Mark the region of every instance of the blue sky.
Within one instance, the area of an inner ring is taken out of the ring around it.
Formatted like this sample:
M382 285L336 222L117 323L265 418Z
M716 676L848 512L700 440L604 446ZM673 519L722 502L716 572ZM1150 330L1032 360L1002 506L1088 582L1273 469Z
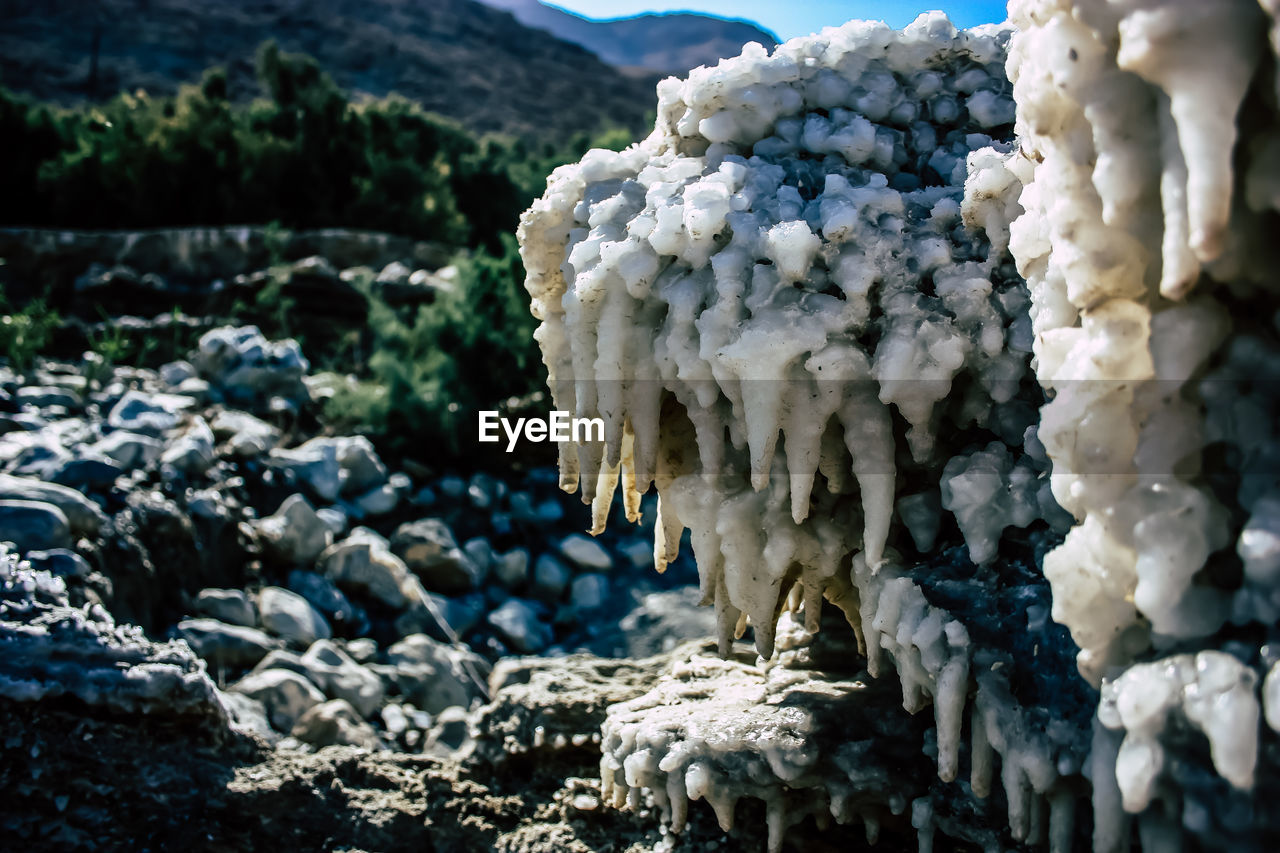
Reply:
M783 2L776 0L546 0L555 5L589 18L606 18L632 15L652 11L697 11L725 17L752 20L784 39L816 32L825 26L838 25L855 18L880 19L898 28L907 25L922 11L937 9L945 11L957 26L965 27L1005 20L1005 0L790 0Z
M885 20L894 27L904 27L919 14L930 9L942 9L959 28L1005 20L1005 0L789 0L782 4L777 0L546 0L550 3L588 18L615 18L647 12L702 12L728 18L746 18L786 39L801 36L857 18Z

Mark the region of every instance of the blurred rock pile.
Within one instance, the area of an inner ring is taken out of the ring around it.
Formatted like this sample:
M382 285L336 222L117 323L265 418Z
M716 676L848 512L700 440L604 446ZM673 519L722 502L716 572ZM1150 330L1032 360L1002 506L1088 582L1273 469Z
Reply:
M287 736L306 744L451 751L466 741L465 712L486 699L491 661L514 654L562 654L580 648L608 654L661 650L707 629L703 618L667 620L645 614L689 611L695 603L689 592L660 592L650 574L636 571L652 559L642 535L593 539L581 534L586 514L555 488L553 471L538 471L509 480L480 472L469 477L393 470L364 435L306 434L298 425L313 404L308 360L293 340L270 341L252 326L205 332L188 358L152 370L45 361L25 377L0 369L0 540L12 543L5 560L25 560L40 589L56 589L59 606L99 634L131 622L138 642L171 637L202 659L233 724L274 744ZM23 679L34 653L27 646L0 661L0 681ZM632 609L629 633L617 624Z

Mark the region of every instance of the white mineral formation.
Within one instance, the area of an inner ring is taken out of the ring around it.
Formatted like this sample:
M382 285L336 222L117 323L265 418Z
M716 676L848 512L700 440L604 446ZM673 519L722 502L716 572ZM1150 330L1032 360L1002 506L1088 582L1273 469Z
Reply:
M595 151L556 172L520 227L522 252L555 407L606 421L605 442L561 445L561 486L581 489L599 532L618 486L631 520L651 485L659 494L654 563L665 568L689 528L705 602L716 607L722 655L749 623L762 658L772 656L779 619L791 612L813 633L825 597L852 624L871 677L896 670L908 712L933 706L938 774L946 781L965 774L974 797L989 794L997 755L1012 839L1073 850L1074 789L1092 786L1094 850L1128 849L1127 812L1137 812L1144 849L1175 849L1185 831L1205 841L1227 824L1165 771L1187 731L1206 743L1212 770L1239 792L1255 785L1262 739L1280 727L1280 687L1273 633L1280 618L1280 319L1274 296L1280 187L1280 7L1272 0L1011 0L1009 25L958 32L937 12L899 32L863 21L739 57L660 84L657 126L649 138L621 153ZM1035 727L997 662L980 666L970 623L931 602L910 567L959 532L973 563L1002 565L1011 527L1058 535L1041 568L1052 589L1052 618L1071 631L1081 678L1102 689L1091 756L1066 754L1052 724ZM634 718L606 738L605 785L625 800L644 787L678 826L675 791L764 798L775 844L791 818L772 788L724 793L701 760L710 746ZM947 826L930 799L909 803L922 850ZM828 787L831 815L845 819Z
M629 515L638 513L639 495L655 485L659 495L655 561L660 571L675 555L683 527L691 529L706 601L716 606L724 646L745 615L765 658L771 654L774 622L796 583L812 616L824 596L852 615L858 610L847 562L857 552L873 567L884 563L893 520L900 449L909 468L938 469L963 446L938 434L972 428L1011 429L1017 446L1030 420L1016 398L1032 344L1024 294L1003 250L964 222L961 201L970 152L997 145L984 156L998 165L1014 113L1002 67L1009 29L989 27L958 33L941 14L931 14L899 33L880 24L857 23L789 43L770 56L753 44L738 58L660 84L657 128L645 141L621 153L598 150L551 175L547 192L521 220L522 253L555 405L607 423L605 442L561 446L561 484L591 500L598 533L619 483ZM1004 446L981 459L955 458L944 476L946 507L958 515L976 560L991 559L1002 528L1041 516L1035 463L1011 458ZM973 215L1005 226L1001 211L989 204ZM933 526L926 502L915 507L913 526ZM903 447L895 438L895 416L905 423ZM981 514L995 490L1000 511Z
M1079 522L1043 564L1053 592L1053 617L1069 627L1078 646L1081 675L1104 686L1099 718L1105 726L1126 731L1114 768L1125 811L1142 811L1150 801L1166 754L1158 739L1172 710L1207 736L1216 770L1237 789L1252 787L1258 747L1260 672L1216 648L1214 637L1225 625L1275 627L1280 534L1273 462L1277 455L1274 377L1277 364L1274 241L1265 231L1277 208L1274 57L1265 35L1276 32L1276 4L1251 0L1012 0L1009 17L1019 31L1011 43L1008 69L1018 106L1019 156L1008 160L1024 186L1017 199L1025 212L1011 225L1011 250L1031 292L1036 375L1054 399L1042 410L1038 434L1053 465L1052 492ZM1171 646L1204 650L1118 669ZM1094 783L1097 813L1112 810L1109 786ZM1243 564L1243 578L1233 578L1227 549L1233 546ZM1095 831L1095 848L1121 842Z

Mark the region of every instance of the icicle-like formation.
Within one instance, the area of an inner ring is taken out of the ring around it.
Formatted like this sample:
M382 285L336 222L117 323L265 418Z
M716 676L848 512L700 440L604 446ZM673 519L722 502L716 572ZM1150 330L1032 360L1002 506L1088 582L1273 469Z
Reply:
M975 656L967 630L945 611L929 604L917 583L890 563L873 572L860 556L854 560L855 582L862 593L854 627L873 680L822 673L821 660L850 662L847 651L821 652L822 638L805 628L807 613L784 611L778 623L778 659L760 666L698 658L677 666L647 696L612 708L603 727L601 777L615 804L636 806L647 792L661 808L664 821L678 834L687 816L687 800L707 799L729 830L735 802L745 797L763 800L775 842L782 829L808 816L865 821L870 832L875 814L886 809L897 813L908 801L923 840L936 831L990 848L1013 840L1063 853L1072 850L1078 781L1078 762L1062 764L1059 755L1076 749L1070 725L1046 732L1015 699L1002 667L987 649ZM969 782L975 798L1002 791L1008 806L1006 829L988 818L978 821L955 816L946 789L928 785L917 738L927 728L939 780ZM911 756L910 762L885 771L889 756ZM879 743L867 743L869 720L876 720ZM932 798L941 796L942 812L933 807Z
M651 796L672 832L682 832L690 800L707 800L726 831L732 829L735 804L744 797L761 800L768 823L771 849L777 849L785 829L808 816L844 823L863 821L871 834L883 812L901 813L908 803L922 842L937 832L990 849L1006 845L1009 839L1066 853L1073 848L1076 795L1054 755L1065 746L1032 722L1013 697L1000 667L987 666L971 680L970 641L963 626L927 602L916 583L889 564L873 574L859 559L858 582L866 590L856 627L868 650L867 660L880 671L890 662L898 674L899 694L890 677L869 679L804 670L813 661L806 653L819 639L803 627L803 617L785 611L778 624L779 659L758 666L697 656L676 666L644 697L611 707L603 727L601 768L604 794L616 807L635 807ZM1007 831L995 820L958 816L946 788L929 786L921 739L927 728L941 781L967 780L975 797L989 797L995 783L1008 804ZM968 699L973 680L977 681L976 697Z
M872 824L881 813L901 811L906 800L896 762L920 763L921 726L909 720L886 720L875 712L884 687L773 667L767 673L742 663L695 656L686 663L679 663L646 696L612 707L602 730L602 796L617 807L638 806L643 791L654 798L673 834L684 830L689 800L709 802L726 833L733 828L737 801L748 797L762 801L768 826L769 851L780 851L785 829L807 816L830 817L843 824L858 820ZM896 734L899 745L887 750L876 749L875 737Z
M1279 5L1264 0L1012 0L1009 11L1016 28L1007 65L1018 107L1019 152L1007 163L1024 187L1017 199L1024 211L1010 226L1010 247L1030 291L1036 376L1053 400L1042 409L1037 435L1053 465L1053 495L1079 522L1043 563L1053 594L1053 618L1067 626L1080 647L1079 671L1104 690L1092 760L1096 850L1119 850L1125 845L1122 810L1144 813L1137 823L1144 841L1159 847L1185 830L1230 845L1225 827L1191 788L1177 795L1162 767L1196 764L1184 754L1166 762L1188 725L1207 736L1214 770L1238 790L1253 787L1260 740L1258 683L1274 652L1248 648L1253 638L1272 636L1280 615L1280 394L1280 343L1276 313L1274 215L1280 208L1280 125L1275 74ZM1275 681L1267 679L1260 703L1271 720ZM1222 639L1227 625L1243 642Z
M1224 845L1249 829L1184 773L1217 773L1238 792L1259 779L1259 745L1280 722L1280 675L1271 673L1280 608L1280 321L1275 302L1275 215L1280 209L1280 122L1276 0L1012 0L1008 72L1017 104L1017 148L1008 146L1008 91L997 67L1007 28L956 33L940 16L924 16L902 34L860 23L785 45L771 58L759 50L661 86L657 129L624 153L596 152L556 173L521 227L522 247L556 407L607 422L604 443L562 447L562 485L582 488L599 530L619 481L631 514L651 484L660 493L654 561L663 568L689 528L706 602L716 606L724 655L749 621L760 653L771 654L780 613L796 611L812 632L825 596L854 624L872 676L897 670L905 709L933 708L940 776L967 778L976 797L1004 788L1011 837L1070 846L1075 765L1028 729L1011 690L969 646L981 619L954 619L924 598L947 593L902 572L900 554L938 548L944 511L952 514L974 560L1000 568L1003 531L1042 519L1067 535L1043 560L1054 620L1071 630L1081 676L1106 690L1089 758L1095 849L1120 850L1129 842L1128 807L1146 844L1163 849L1183 830ZM947 818L915 792L905 801L924 847ZM786 802L765 797L771 822L785 824ZM968 717L968 768L954 736ZM1022 381L1032 353L1036 384Z
M561 485L581 489L600 530L619 482L628 505L656 485L655 562L660 571L674 557L683 530L689 528L705 602L716 606L723 657L749 619L759 652L769 658L779 623L785 659L798 634L816 632L824 598L837 606L852 625L872 676L898 674L903 710L933 723L937 775L946 782L971 777L979 796L990 794L995 767L1009 800L1008 833L981 839L984 847L1012 838L1069 849L1075 796L1062 788L1049 743L1024 716L1001 673L981 672L974 704L970 638L964 626L927 599L898 563L893 536L910 536L923 551L934 543L944 509L954 515L975 562L992 561L1004 528L1064 518L1049 488L1046 457L1034 434L1039 392L1026 378L1034 338L1026 289L1013 273L1006 247L1020 181L1003 140L1012 119L1001 63L1006 28L959 32L933 13L900 33L861 22L790 43L768 58L759 50L661 86L657 130L644 142L621 153L596 151L551 176L546 194L521 221L521 245L555 406L606 421L605 442L561 447ZM824 737L780 726L766 688L734 696L701 686L684 690L679 676L647 698L613 710L605 728L602 776L614 803L634 805L647 790L678 832L689 799L708 799L726 825L740 796L763 799L775 845L786 825L818 809L842 822L857 816L874 836L885 801L862 749L836 746L836 769L823 760ZM966 837L966 822L921 804L919 833ZM785 769L756 752L776 740L794 753ZM919 788L886 801L895 814L918 798ZM811 787L822 795L788 796Z
M899 33L877 23L856 22L781 46L772 56L750 44L742 56L660 84L657 126L647 140L620 153L596 150L551 175L546 193L522 219L519 237L555 407L606 422L604 442L561 445L561 485L582 490L598 533L620 482L629 508L653 485L659 494L654 561L660 570L674 557L683 529L690 528L706 602L716 606L724 650L746 616L763 656L771 655L776 616L796 583L811 606L825 597L853 615L859 606L846 566L856 552L874 567L886 558L902 464L937 485L939 470L959 452L945 506L958 515L976 560L990 560L1002 529L1041 517L1040 465L1022 457L1021 445L1038 403L1022 384L1032 344L1026 297L1005 252L1009 210L995 201L961 205L970 156L979 157L983 198L995 199L1011 180L1000 159L1014 116L1002 65L1009 30L991 26L958 33L941 13L930 13ZM941 509L927 494L908 503L913 531ZM996 437L1002 442L989 464L967 454ZM1003 514L983 517L995 491ZM1001 232L992 247L982 229Z
M1153 643L1209 637L1232 615L1232 598L1203 574L1212 553L1231 542L1228 513L1203 476L1202 447L1219 440L1237 444L1237 436L1207 434L1201 407L1240 394L1240 378L1208 388L1197 382L1230 332L1230 314L1214 281L1232 281L1237 296L1255 289L1261 261L1275 252L1252 234L1261 220L1238 205L1232 220L1238 113L1266 46L1266 17L1256 0L1014 0L1010 20L1021 29L1011 45L1008 67L1017 100L1020 154L1010 166L1026 184L1019 200L1026 212L1011 225L1011 249L1031 291L1037 377L1055 399L1042 410L1038 436L1052 462L1054 496L1081 522L1044 564L1054 592L1054 618L1069 626L1080 648L1080 671L1096 685L1109 666L1130 662ZM1244 139L1253 156L1247 182L1257 184L1267 173L1266 145ZM1188 298L1203 274L1211 280Z

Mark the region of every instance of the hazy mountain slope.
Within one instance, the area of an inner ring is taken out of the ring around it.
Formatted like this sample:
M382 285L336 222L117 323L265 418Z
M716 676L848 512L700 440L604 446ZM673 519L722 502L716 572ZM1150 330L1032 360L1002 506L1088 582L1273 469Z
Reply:
M237 96L257 95L252 69L255 50L266 39L275 38L285 50L306 52L316 57L342 87L378 95L396 91L441 114L455 117L474 129L556 136L611 123L638 129L653 100L652 78L637 80L623 75L579 46L522 25L509 14L469 0L0 0L0 84L43 98L62 100L109 96L122 89L169 93L215 63L227 66ZM94 76L91 59L96 30L99 34L99 68Z
M700 65L710 65L722 58L738 55L746 42L757 41L771 48L777 43L771 34L748 22L687 13L649 14L634 17L599 21L587 20L535 0L480 0L491 6L511 11L523 24L546 30L560 38L586 47L608 63L622 67L638 67L661 72L679 73Z

